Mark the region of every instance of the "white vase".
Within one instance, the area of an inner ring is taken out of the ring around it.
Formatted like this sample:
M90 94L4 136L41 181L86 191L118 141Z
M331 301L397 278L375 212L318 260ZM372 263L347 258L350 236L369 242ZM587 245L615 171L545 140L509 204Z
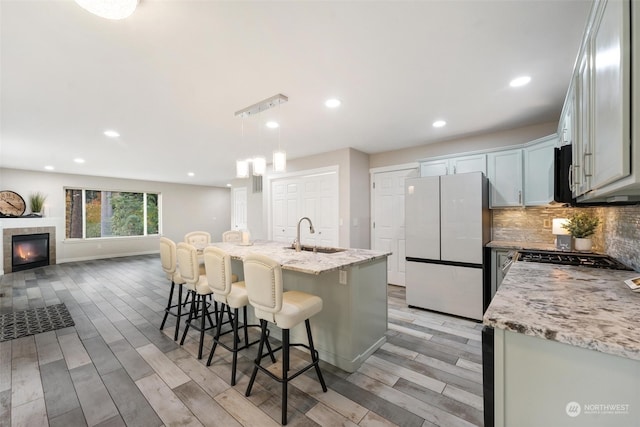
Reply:
M578 251L586 252L591 251L592 245L592 239L590 238L575 238L574 247L575 250Z

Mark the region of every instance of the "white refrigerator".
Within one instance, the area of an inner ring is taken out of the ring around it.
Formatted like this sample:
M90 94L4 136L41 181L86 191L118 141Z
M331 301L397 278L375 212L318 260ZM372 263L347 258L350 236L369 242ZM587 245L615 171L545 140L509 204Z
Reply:
M408 305L478 320L482 319L484 308L485 273L483 264L486 245L490 238L490 216L488 208L488 197L487 180L481 171L461 174L405 179L406 281L406 299Z

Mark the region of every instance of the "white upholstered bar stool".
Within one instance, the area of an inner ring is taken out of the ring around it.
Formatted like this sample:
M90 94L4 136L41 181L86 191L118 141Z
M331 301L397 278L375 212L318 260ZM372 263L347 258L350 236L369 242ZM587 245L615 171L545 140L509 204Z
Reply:
M184 239L185 243L187 243L202 249L206 246L211 243L211 236L209 232L203 231L194 231L186 234Z
M288 382L310 369L314 367L322 388L325 393L327 388L319 366L318 352L314 348L309 318L318 313L322 310L322 299L314 295L298 291L283 291L283 279L281 266L278 262L260 254L248 254L244 260L244 270L245 284L250 304L254 307L255 316L260 320L262 332L257 356L254 363L254 368L245 395L249 396L259 369L282 384L282 424L287 425L287 402ZM282 330L282 346L273 350L282 349L282 377L278 377L261 365L263 346L268 338L267 322L273 323ZM302 346L309 350L311 357L311 363L289 376L289 351L291 346ZM290 329L304 321L306 328L308 345L301 343L290 343L289 336Z
M198 359L202 358L204 335L206 331L215 327L215 325L211 318L208 308L209 304L206 300L206 297L212 294L206 275L201 273L196 247L186 243L182 242L177 245L177 259L179 271L181 276L185 281L185 285L191 294L192 298L189 315L185 323L185 328L179 345L183 345L190 326L200 332ZM217 303L214 303L215 311L213 316L217 315ZM208 319L210 326L206 327L206 319ZM198 326L197 322L198 318L200 321Z
M238 230L229 230L222 233L222 241L225 242L234 243L238 243L242 242L242 232Z
M232 352L232 365L231 386L236 385L237 352L259 342L257 340L249 342L247 327L256 327L260 325L247 325L247 312L248 298L244 282L232 282L231 273L231 259L229 254L217 247L207 247L204 251L204 260L206 273L209 286L213 292L213 299L221 304L216 322L217 326L212 348L206 366L210 366L218 344ZM243 324L244 346L238 347L240 339L238 334L239 328L239 308L243 308ZM231 331L221 333L225 308L232 326ZM231 347L220 341L221 335L233 332L233 343ZM268 349L273 362L275 361L270 345ZM233 308L233 315L229 312Z
M185 283L177 268L176 244L170 239L161 236L160 241L160 251L161 265L168 279L171 280L171 285L168 302L160 328L162 331L169 314L176 317L176 321L174 337L174 341L178 340L179 329L181 317L189 314L188 311L182 314L182 307L186 305L189 299L182 301L182 288ZM173 304L174 287L178 284L178 304Z

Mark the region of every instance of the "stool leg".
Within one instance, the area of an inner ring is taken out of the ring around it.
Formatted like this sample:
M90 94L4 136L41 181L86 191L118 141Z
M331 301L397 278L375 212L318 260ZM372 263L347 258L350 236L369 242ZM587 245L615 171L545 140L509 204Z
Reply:
M211 325L214 326L207 308L207 303L204 295L200 295L199 298L201 303L202 311L201 323L200 334L199 346L198 355L198 359L202 358L203 345L205 332L205 320L208 316Z
M179 285L178 293L178 297L177 316L175 330L174 337L174 341L178 341L179 327L182 313L181 310L183 304L182 299L182 291L183 285Z
M287 400L288 382L289 360L289 329L282 329L283 362L282 363L282 425L287 425Z
M238 351L238 341L237 337L238 329L238 308L234 308L234 315L232 320L233 330L233 337L234 335L233 344L232 369L231 386L235 386L236 382L237 357Z
M249 345L248 333L247 322L247 306L244 306L243 309L244 335L245 343L245 347L248 347Z
M219 313L218 317L216 318L217 320L216 332L213 343L207 363L207 366L210 366L212 361L213 356L218 343L219 337L220 337L223 318L224 312L224 305L223 303L222 308L222 309Z
M310 325L309 319L306 319L305 322L308 339L310 351L313 364L314 362L316 372L322 387L323 391L324 392L328 391L322 374L320 370L318 356L314 346L313 341Z
M193 314L196 309L195 302L196 298L192 295L190 311L186 322L185 323L185 329L183 333L182 338L179 345L183 345L190 325L190 323L193 317ZM189 290L189 293L192 293L194 291Z
M168 302L163 319L160 326L160 330L163 330L166 321L170 311L171 307L175 284L173 280L171 283L170 293Z
M246 391L244 396L249 396L258 371L258 367L262 358L262 352L264 347L264 343L266 339L267 323L265 320L261 319L260 321L261 327L261 336L257 356L254 362L254 368Z

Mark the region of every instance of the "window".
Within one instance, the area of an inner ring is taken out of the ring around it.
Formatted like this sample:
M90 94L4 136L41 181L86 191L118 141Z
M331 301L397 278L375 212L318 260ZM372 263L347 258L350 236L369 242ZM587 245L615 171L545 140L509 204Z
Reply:
M65 189L66 215L66 239L157 235L159 231L159 194L81 189Z

